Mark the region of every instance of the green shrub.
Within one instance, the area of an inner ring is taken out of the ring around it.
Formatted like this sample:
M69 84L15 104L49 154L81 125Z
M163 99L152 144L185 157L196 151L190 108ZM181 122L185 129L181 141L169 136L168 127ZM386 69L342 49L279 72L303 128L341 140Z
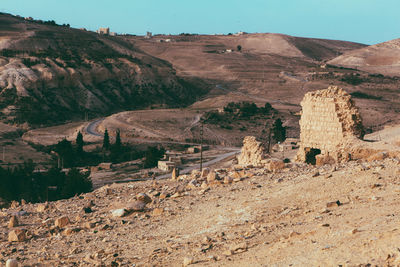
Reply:
M359 91L355 91L355 92L350 93L350 95L356 98L367 99L371 99L380 100L383 98L380 96L376 96L365 93Z

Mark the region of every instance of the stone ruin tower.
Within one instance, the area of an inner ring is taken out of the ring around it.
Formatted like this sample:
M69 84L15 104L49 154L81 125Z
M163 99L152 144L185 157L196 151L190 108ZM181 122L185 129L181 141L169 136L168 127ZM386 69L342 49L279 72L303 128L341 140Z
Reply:
M255 136L246 136L243 141L243 146L241 152L241 153L238 157L238 164L245 165L262 166L266 164L266 159L270 157L269 156L265 150L261 142L257 141Z
M326 163L331 163L348 161L351 157L349 150L352 143L355 139L362 139L364 135L364 130L361 118L357 108L352 100L350 95L341 88L331 86L327 89L314 91L307 93L301 103L302 109L302 113L300 121L300 146L296 160L313 164L322 165Z

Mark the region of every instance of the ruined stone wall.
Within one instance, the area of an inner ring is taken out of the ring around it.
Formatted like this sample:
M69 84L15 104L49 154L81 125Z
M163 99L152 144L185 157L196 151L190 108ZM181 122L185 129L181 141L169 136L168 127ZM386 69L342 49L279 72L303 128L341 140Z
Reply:
M266 163L265 159L269 157L264 148L261 142L257 141L255 137L253 136L246 136L243 141L243 146L241 152L241 153L238 157L238 164L245 165L262 166Z
M356 138L362 138L364 134L360 115L349 94L342 89L337 87L330 87L326 89L307 93L301 103L302 109L302 113L300 121L300 148L297 156L297 160L302 161L306 161L308 151L311 149L319 149L321 154L317 156L317 161L334 161L339 162L348 160L349 156L346 150L346 143L351 142L350 140Z

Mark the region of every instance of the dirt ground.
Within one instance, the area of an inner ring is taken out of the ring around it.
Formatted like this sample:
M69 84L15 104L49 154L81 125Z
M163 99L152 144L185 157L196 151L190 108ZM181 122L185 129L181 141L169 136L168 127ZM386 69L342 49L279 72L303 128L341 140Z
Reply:
M335 171L330 165L318 168L302 165L289 165L280 173L270 173L262 169L246 169L242 174L242 180L231 184L191 189L186 188L187 181L175 181L141 182L112 185L72 199L54 202L45 212L37 212L37 205L28 204L15 208L6 209L1 212L0 245L3 265L7 258L16 258L27 267L39 262L51 266L108 266L113 262L120 265L151 266L181 266L186 258L190 258L195 266L358 266L362 264L382 265L399 263L400 257L398 244L400 238L398 213L400 185L397 180L400 170L399 160L388 159L371 163L352 162L337 166ZM144 212L136 212L121 218L112 217L110 210L126 206L131 202L136 194L145 192L152 196L153 201ZM21 227L32 233L32 237L24 242L7 242L7 236L11 229L6 228L11 215L17 213ZM68 216L72 223L64 229L54 230L53 221L60 216ZM94 202L93 213L86 214L81 209L90 201ZM171 196L163 199L156 195L161 192Z

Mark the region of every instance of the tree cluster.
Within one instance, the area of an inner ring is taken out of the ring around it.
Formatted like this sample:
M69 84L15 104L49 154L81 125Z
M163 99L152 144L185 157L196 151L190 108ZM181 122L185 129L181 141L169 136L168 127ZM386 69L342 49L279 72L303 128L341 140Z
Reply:
M46 172L36 171L33 162L29 162L12 169L4 169L0 167L0 198L9 201L16 200L18 201L22 199L32 203L36 202L51 201L60 199L69 198L77 194L89 192L92 190L92 182L89 177L90 173L82 173L76 169L72 169L67 173L62 172L59 168L53 168Z
M144 167L147 168L151 168L157 166L159 160L163 157L165 153L165 149L163 147L157 148L159 147L149 147L146 152L145 155Z
M258 107L255 103L243 101L244 102L230 102L223 108L224 112L222 113L217 111L213 111L207 112L204 116L204 122L212 124L218 124L222 122L228 122L237 119L241 120L242 119L247 119L257 115L266 116L270 115L274 110L271 105L272 104L267 103L262 107Z

